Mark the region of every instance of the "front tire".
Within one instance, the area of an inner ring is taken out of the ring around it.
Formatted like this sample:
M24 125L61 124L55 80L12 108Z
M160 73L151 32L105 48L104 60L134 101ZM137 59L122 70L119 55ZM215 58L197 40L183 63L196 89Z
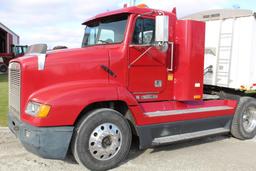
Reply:
M128 121L118 112L114 110L110 109L98 109L91 112L87 115L81 119L76 128L76 131L73 137L72 142L72 151L75 158L78 163L92 170L107 170L116 167L121 161L125 159L129 152L131 144L131 130Z
M252 139L256 134L256 101L254 98L248 97L241 97L238 104L232 123L231 130L232 135L237 138L243 140L248 139Z

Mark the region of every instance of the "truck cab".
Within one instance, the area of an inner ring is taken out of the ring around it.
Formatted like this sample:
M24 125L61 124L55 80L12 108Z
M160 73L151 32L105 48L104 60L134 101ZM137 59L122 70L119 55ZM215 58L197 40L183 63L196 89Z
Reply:
M175 9L171 12L152 9L145 7L129 7L97 15L84 22L85 28L82 48L46 51L46 47L38 53L28 53L23 57L12 60L9 67L9 127L27 150L45 158L64 159L70 149L78 163L94 170L105 170L117 166L128 154L132 140L132 135L139 137L139 145L141 149L157 145L164 144L212 135L231 133L242 140L255 136L255 119L248 120L247 127L238 127L234 126L242 116L241 108L237 108L238 100L216 98L212 99L203 99L204 53L204 38L205 26L203 22L188 20L177 20ZM243 100L251 103L249 107L254 106L254 102L250 97ZM254 119L254 114L247 113L246 117ZM239 132L243 128L243 133Z

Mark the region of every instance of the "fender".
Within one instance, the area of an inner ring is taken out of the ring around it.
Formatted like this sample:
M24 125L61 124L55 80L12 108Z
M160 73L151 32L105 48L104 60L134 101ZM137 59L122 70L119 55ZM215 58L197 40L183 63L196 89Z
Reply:
M121 100L127 103L128 106L134 106L138 105L136 99L132 96L128 90L123 87L116 85L106 83L106 81L90 81L85 81L73 82L63 83L44 88L37 91L32 94L28 99L33 101L45 104L51 105L51 110L46 118L39 118L33 117L24 113L22 119L27 122L35 126L69 126L74 124L78 116L83 109L90 104L97 102L110 101Z

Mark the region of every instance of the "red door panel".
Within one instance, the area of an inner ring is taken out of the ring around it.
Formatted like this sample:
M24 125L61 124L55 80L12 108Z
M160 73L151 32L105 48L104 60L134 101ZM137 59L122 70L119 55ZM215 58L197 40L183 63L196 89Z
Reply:
M157 96L155 96L151 99L150 97L146 100L155 100L158 98L158 94L163 91L166 87L167 71L165 62L167 57L166 53L163 53L157 49L153 46L138 46L136 47L130 47L129 52L129 77L128 88L133 94L150 95L154 94Z
M166 60L166 54L165 52L163 53L157 49L153 46L133 46L133 44L130 48L130 53L129 64L133 66L139 66L144 65L142 66L148 65L165 66ZM141 56L143 53L147 53L145 55Z
M146 18L138 17L134 24L134 30L131 43L129 47L128 68L128 88L135 96L138 101L149 101L166 100L165 92L168 88L167 87L167 65L166 63L169 52L163 52L157 48L154 44L155 28L155 22L154 18Z
M135 94L139 94L143 93L147 94L154 93L158 93L162 91L166 88L166 83L165 79L167 78L166 74L166 70L164 67L158 66L137 66L135 67L131 67L129 70L129 90ZM161 83L158 82L160 81Z

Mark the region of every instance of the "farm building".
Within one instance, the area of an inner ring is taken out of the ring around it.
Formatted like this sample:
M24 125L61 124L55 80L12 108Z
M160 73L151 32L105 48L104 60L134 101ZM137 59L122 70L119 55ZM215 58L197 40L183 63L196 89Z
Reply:
M19 36L10 29L0 22L0 53L10 53L11 51L11 46L14 45L18 45L19 43Z

